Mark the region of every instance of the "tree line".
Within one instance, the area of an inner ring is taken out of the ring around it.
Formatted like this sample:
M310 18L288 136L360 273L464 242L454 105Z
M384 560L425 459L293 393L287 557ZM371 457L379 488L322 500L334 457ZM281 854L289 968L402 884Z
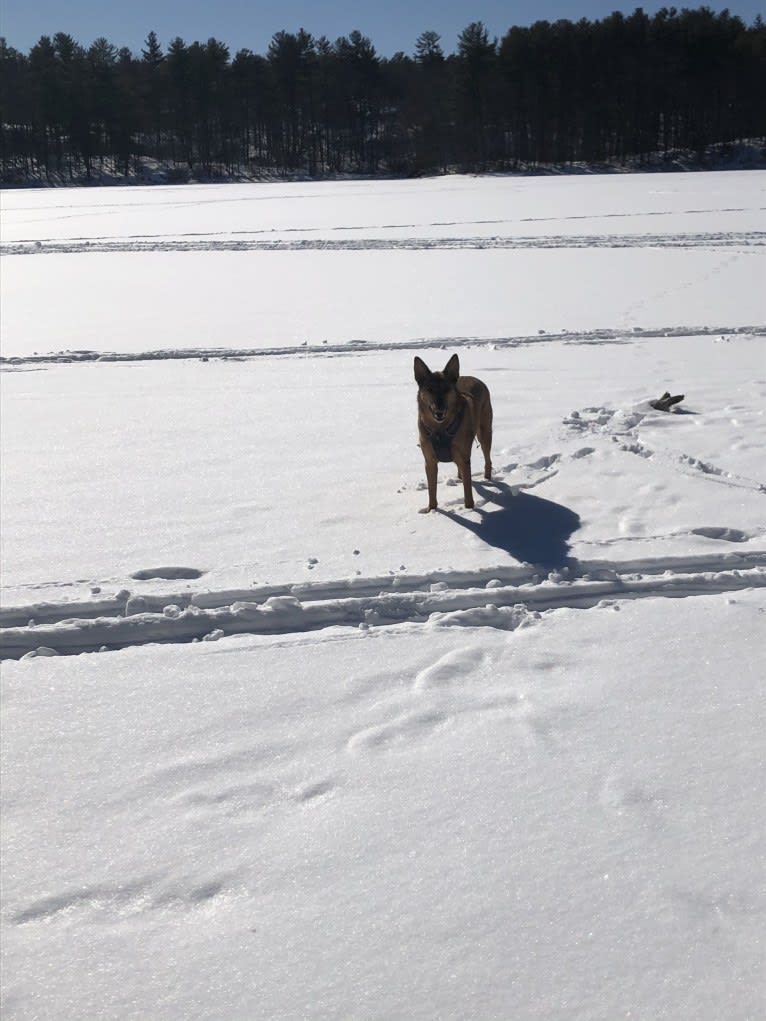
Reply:
M3 182L95 179L106 171L140 177L151 164L164 167L167 179L284 175L391 174L507 170L544 164L618 163L681 149L701 153L712 144L766 135L766 26L759 15L750 26L734 15L702 9L664 8L650 17L640 7L627 17L617 12L602 20L556 21L511 28L500 40L491 38L482 22L473 22L459 34L455 53L445 54L439 34L424 30L411 53L380 57L370 39L356 30L334 42L304 32L277 32L263 56L242 48L232 57L228 47L216 39L188 44L178 36L164 49L151 31L139 55L99 37L86 49L65 32L43 37L24 55L0 38L0 97Z

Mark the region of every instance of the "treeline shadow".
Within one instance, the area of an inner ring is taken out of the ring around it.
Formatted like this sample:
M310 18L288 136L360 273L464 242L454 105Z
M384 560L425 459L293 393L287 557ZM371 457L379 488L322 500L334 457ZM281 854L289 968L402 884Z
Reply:
M464 517L448 511L444 512L458 524L477 535L483 542L504 551L517 560L551 569L566 566L570 549L568 540L581 525L580 516L566 506L524 492L518 492L505 483L497 481L492 483L474 482L475 495L487 501L484 505L476 507L470 517Z

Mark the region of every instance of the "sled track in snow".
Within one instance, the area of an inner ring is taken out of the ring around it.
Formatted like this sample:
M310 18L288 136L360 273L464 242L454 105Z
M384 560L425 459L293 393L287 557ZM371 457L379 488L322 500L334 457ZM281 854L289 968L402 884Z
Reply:
M643 248L682 249L758 248L766 245L766 231L744 231L740 232L694 232L674 234L606 234L582 235L438 237L382 238L273 238L200 235L158 236L132 236L121 238L93 238L27 240L0 245L0 255L13 255L206 252L394 251L471 250L630 249Z
M439 626L487 626L510 631L533 622L542 612L566 607L586 609L600 604L655 597L682 598L766 587L766 550L679 558L645 558L616 564L601 560L571 563L551 573L526 565L479 571L357 578L348 581L222 591L188 591L161 595L124 593L83 603L40 604L5 608L0 614L0 659L18 659L27 655L75 654L119 649L153 643L178 643L216 640L229 635L292 635L334 627L368 628L401 624Z

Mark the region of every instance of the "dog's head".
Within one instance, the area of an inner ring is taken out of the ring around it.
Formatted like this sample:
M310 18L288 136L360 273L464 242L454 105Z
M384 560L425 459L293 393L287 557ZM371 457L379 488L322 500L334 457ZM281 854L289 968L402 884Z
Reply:
M416 356L414 360L414 373L418 388L418 400L420 408L438 423L445 422L458 403L457 381L460 373L458 354L453 354L442 371L432 372L421 358Z

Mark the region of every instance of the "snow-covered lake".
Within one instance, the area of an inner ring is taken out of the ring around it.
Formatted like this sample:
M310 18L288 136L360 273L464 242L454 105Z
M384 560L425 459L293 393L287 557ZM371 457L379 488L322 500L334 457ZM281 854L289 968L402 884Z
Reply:
M755 1021L766 1004L766 772L764 768L766 604L766 172L521 179L509 178L7 192L2 199L2 579L3 1017L10 1019L470 1019ZM453 353L492 390L494 481L484 484L474 456L476 510L465 511L452 466L440 466L439 512L426 515L423 462L417 444L413 354L440 369ZM669 415L648 404L666 390L686 397Z
M36 258L5 258L0 349L5 356L71 349L130 352L170 348L216 347L254 349L343 344L356 340L387 347L416 339L449 343L466 338L516 338L541 332L757 326L766 318L762 258L766 220L766 192L762 171L706 174L543 178L460 178L375 183L251 185L10 192L3 198L3 250ZM44 321L41 305L56 313Z

